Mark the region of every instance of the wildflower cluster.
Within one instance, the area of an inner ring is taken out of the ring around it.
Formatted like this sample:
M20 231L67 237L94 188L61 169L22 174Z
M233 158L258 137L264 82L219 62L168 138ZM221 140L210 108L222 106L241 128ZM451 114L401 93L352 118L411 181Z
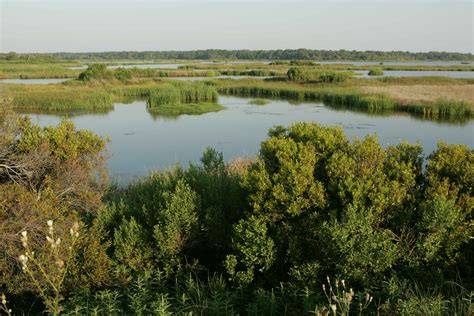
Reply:
M62 239L56 234L53 221L47 220L48 231L45 237L49 251L44 255L39 257L35 256L35 252L31 250L28 241L28 231L22 231L20 239L25 252L18 257L23 271L28 274L35 286L39 294L43 299L50 312L54 315L58 315L61 312L60 303L62 299L61 291L67 271L68 263L72 260L74 247L79 236L79 223L74 223L70 229L70 241L66 251L61 247L62 243Z
M346 284L344 279L340 280L336 279L334 282L334 288L329 277L327 277L327 287L325 283L322 286L323 291L328 301L330 310L333 315L349 315L351 309L351 305L353 301L355 294L352 288L347 289ZM369 306L373 299L374 298L367 293L363 302L359 302L359 314L362 315L363 311ZM318 314L328 315L326 308L323 308L322 313L317 311L317 315Z

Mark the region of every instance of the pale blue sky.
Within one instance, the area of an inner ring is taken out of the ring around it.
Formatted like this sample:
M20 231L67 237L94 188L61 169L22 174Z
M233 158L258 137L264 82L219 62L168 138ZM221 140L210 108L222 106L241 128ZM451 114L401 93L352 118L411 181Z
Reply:
M1 0L1 34L0 51L28 52L146 50L188 50L214 48L225 49L283 49L287 48L383 50L436 51L473 52L473 2L453 0L398 0L350 0L314 1L267 0L253 1L223 0L219 1L177 0L173 1L145 0Z

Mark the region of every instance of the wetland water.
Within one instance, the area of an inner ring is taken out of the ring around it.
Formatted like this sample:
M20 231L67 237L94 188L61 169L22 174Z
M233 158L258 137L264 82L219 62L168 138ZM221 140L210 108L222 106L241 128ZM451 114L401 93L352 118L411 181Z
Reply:
M247 104L252 98L243 98L220 96L219 102L227 108L219 112L195 116L184 115L177 117L154 117L148 112L144 101L137 101L130 104L117 103L112 111L105 114L89 114L71 117L79 129L87 129L104 136L109 135L111 142L108 147L109 153L109 167L112 177L123 183L136 177L147 174L150 170L167 168L178 162L184 166L191 162L198 162L204 149L209 146L223 152L226 160L242 157L252 157L256 155L260 144L267 136L268 129L276 125L287 126L298 121L315 122L326 125L335 125L343 127L349 138L362 137L370 133L376 133L382 146L397 144L404 139L412 143L419 141L428 155L436 148L436 143L440 140L450 143L461 143L474 147L474 120L459 124L441 123L419 119L406 114L377 115L338 109L318 103L304 103L293 105L284 100L270 100L269 104L261 106ZM57 124L60 120L60 116L39 114L29 114L33 121L43 125Z
M368 71L354 71L357 75L365 77L377 78L386 76L387 77L441 77L458 78L465 79L470 78L474 78L474 71L384 71L384 76L368 76Z

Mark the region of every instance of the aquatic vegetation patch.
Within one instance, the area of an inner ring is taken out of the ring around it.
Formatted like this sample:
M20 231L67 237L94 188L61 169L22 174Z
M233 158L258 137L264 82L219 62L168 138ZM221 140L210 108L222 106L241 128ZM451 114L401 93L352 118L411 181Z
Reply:
M148 107L148 111L154 116L168 116L172 117L182 115L184 114L189 115L199 115L211 112L217 112L226 108L216 103L181 103L179 104L165 104L158 106Z
M260 105L260 106L268 104L271 101L264 99L254 99L252 100L251 100L247 103L254 105Z
M213 103L217 102L218 94L215 87L199 82L177 82L164 85L159 89L151 90L148 101L149 107L153 107L162 105L190 103L210 102Z

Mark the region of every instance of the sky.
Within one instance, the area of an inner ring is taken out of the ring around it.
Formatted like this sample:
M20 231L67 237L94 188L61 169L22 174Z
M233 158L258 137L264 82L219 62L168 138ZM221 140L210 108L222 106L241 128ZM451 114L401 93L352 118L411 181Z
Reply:
M317 49L380 50L473 52L473 22L474 10L473 1L445 0L344 0L322 0L302 1L280 0L222 0L218 1L202 0L128 0L0 0L1 19L0 24L0 52L63 52L172 50L221 49L295 49L300 48Z

